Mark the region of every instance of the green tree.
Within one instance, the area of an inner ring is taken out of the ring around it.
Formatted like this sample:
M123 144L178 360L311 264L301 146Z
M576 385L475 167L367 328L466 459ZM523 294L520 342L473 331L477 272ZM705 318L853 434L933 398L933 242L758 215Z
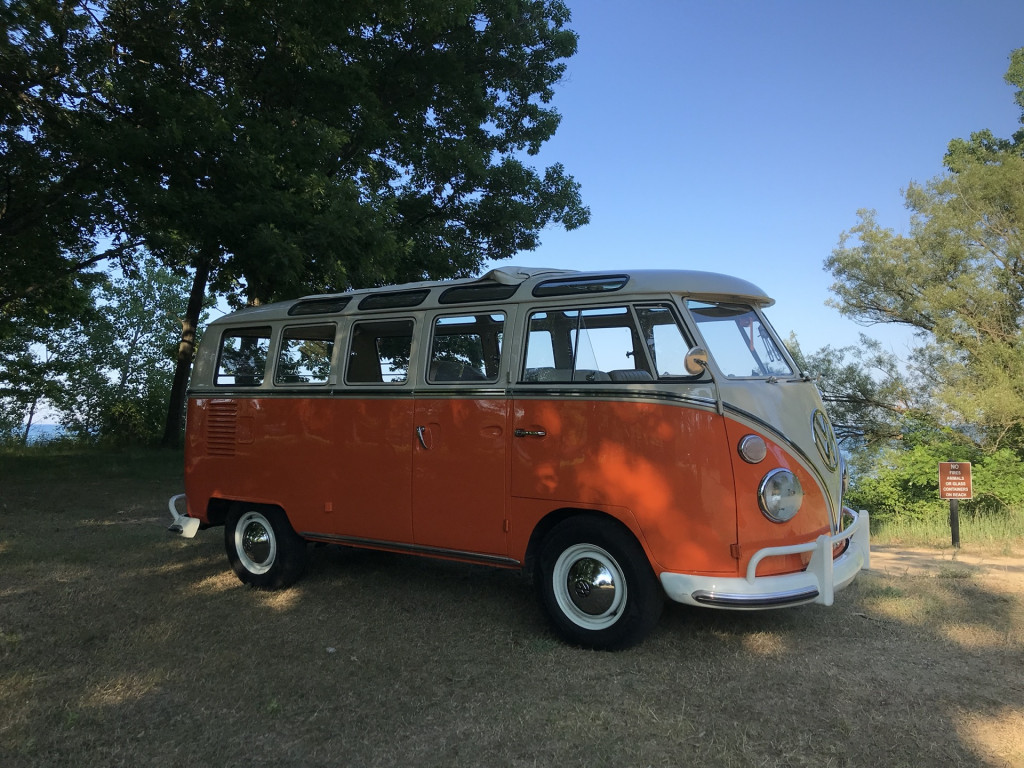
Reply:
M952 142L947 161L950 172L923 185L911 184L904 196L912 215L909 234L901 235L878 225L872 212L861 212L859 224L844 236L826 263L836 280L832 287L840 311L864 323L901 323L917 330L923 344L915 360L919 371L933 384L933 412L936 422L952 426L986 452L1009 448L1024 456L1024 161L1018 135L1014 141L993 142L977 133L971 142ZM1023 49L1014 53L1010 75L1019 76Z
M222 0L109 0L103 20L104 37L113 51L108 78L117 110L112 148L113 190L127 212L129 239L139 238L170 267L189 270L194 283L183 326L165 439L177 441L199 310L208 285L239 303L269 300L305 292L471 274L485 262L536 247L541 229L554 222L571 229L588 221L576 182L557 164L539 172L525 162L556 129L560 117L548 103L577 42L561 0L350 0L341 4L309 0L233 3Z
M42 414L59 418L72 434L88 434L90 424L95 422L99 412L97 393L106 381L101 373L102 352L109 342L105 334L108 328L101 314L91 307L77 313L75 319L55 318L54 322L20 323L0 341L0 408L6 415L8 435L16 435L22 444L27 441L31 425ZM87 328L93 333L95 343L87 344Z
M164 269L152 257L140 259L132 275L110 275L94 288L88 312L79 313L76 319L49 325L18 325L18 332L0 340L0 415L5 416L6 431L24 442L34 418L41 412L58 419L68 432L79 439L154 442L161 438L173 371L173 355L188 292L188 281Z
M48 401L57 393L59 386L53 353L47 345L35 343L47 333L47 329L30 328L23 325L13 329L0 339L0 436L25 444L28 440L30 429L44 410Z
M588 219L576 182L558 164L539 171L527 162L559 124L550 98L577 43L561 0L274 0L248 4L219 0L94 0L11 0L0 7L4 34L0 47L0 332L56 315L73 317L101 275L96 268L110 258L130 270L140 243L176 273L190 275L193 289L183 318L166 435L176 441L200 310L209 291L229 296L236 305L307 292L474 273L483 263L535 247L545 225L574 228Z
M100 43L96 18L100 5L62 0L12 0L0 4L0 179L0 336L11 334L18 323L52 322L55 315L72 316L81 311L90 289L97 279L96 266L106 259L129 258L133 246L120 237L118 207L106 193L111 181L106 165L97 160L108 152L107 118L101 98L103 69L109 64L109 52Z
M97 295L97 304L107 331L91 328L87 335L90 345L102 341L99 335L110 338L103 355L104 384L100 389L100 419L97 429L100 436L110 440L156 442L162 435L173 376L177 340L188 300L189 280L163 267L151 256L140 260L130 274L114 277Z
M920 342L909 361L915 402L896 422L897 438L871 459L870 468L854 489L853 496L882 514L902 514L920 517L943 514L943 506L936 498L938 460L971 461L975 469L976 499L966 510L985 513L1024 505L1024 304L1024 128L1009 139L997 139L987 130L951 142L945 160L947 172L925 184L910 184L904 195L911 217L908 233L899 234L878 224L873 211L859 211L859 223L844 235L826 263L833 276L834 303L843 313L864 324L895 323L914 329ZM1024 126L1024 48L1013 51L1006 81L1015 87Z

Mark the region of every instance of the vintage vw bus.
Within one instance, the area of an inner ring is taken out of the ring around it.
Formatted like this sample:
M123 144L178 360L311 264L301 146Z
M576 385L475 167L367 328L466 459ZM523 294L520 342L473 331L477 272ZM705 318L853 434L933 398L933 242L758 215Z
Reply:
M623 648L640 640L657 622L665 596L680 603L726 609L759 609L833 601L833 595L869 564L868 515L843 508L844 464L815 382L797 368L763 314L773 301L749 281L707 272L630 270L594 273L506 267L476 279L421 283L310 297L239 311L210 323L196 360L188 403L184 515L171 500L174 528L192 536L200 526L224 526L228 559L241 581L259 588L285 588L302 575L308 542L326 542L520 569L532 576L552 625L567 641L596 648Z

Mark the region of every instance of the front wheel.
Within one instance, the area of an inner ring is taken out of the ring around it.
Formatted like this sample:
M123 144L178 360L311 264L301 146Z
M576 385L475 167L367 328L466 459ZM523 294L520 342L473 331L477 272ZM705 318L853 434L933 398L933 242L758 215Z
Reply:
M294 531L282 510L275 508L237 508L229 514L225 524L225 545L229 561L235 573L243 583L262 589L282 589L294 583L304 573L306 562L306 542Z
M616 522L600 518L582 516L568 519L554 527L541 544L537 565L541 602L556 631L570 643L602 650L617 650L636 644L646 636L658 621L663 607L663 594L644 552L633 536Z

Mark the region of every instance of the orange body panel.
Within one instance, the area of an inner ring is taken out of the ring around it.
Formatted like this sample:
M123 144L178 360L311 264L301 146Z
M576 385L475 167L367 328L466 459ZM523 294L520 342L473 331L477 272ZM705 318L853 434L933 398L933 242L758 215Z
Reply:
M561 507L616 508L628 510L631 518L621 520L637 533L657 570L683 570L696 573L733 573L736 566L729 549L736 540L736 503L730 458L722 418L710 412L674 405L643 402L583 400L520 400L515 401L514 428L545 432L547 436L514 438L512 454L512 497L544 500L549 510ZM514 557L523 545L523 536L528 537L534 511L526 520L512 520L517 544ZM517 509L543 509L545 505L519 505Z
M784 546L813 541L820 535L830 533L827 503L817 482L791 455L765 434L733 421L726 421L730 446L738 446L744 436L758 433L765 441L769 450L765 460L755 465L744 462L736 450L731 451L738 503L737 511L739 556L739 572L744 573L751 557L757 550L767 547ZM805 494L800 511L787 523L773 522L762 514L759 507L757 492L760 483L766 472L777 467L787 468L798 477ZM807 557L791 556L767 558L758 565L757 575L769 575L800 570L807 564Z
M388 541L412 541L412 465L414 401L405 399L327 398L240 398L231 400L195 399L189 403L189 440L186 452L186 492L190 503L215 497L282 506L296 531L334 532L345 531L346 535ZM234 428L229 417L220 417L218 425L210 418L229 405L237 406ZM206 520L206 508L189 510L191 514ZM236 440L229 439L233 427Z
M553 399L362 397L197 398L190 401L185 484L192 516L207 520L206 501L218 498L277 505L285 509L295 530L317 537L339 536L442 550L441 554L471 553L523 561L533 528L550 512L568 508L598 510L617 518L635 532L656 570L710 575L743 573L751 555L759 548L808 541L829 530L826 503L816 482L804 468L767 436L768 459L754 466L741 461L734 446L753 430L710 411L667 402L567 398ZM781 525L767 520L758 508L757 489L767 470L786 466L798 475L806 494L802 511L791 522ZM799 556L764 560L758 571L760 575L802 569Z
M505 526L507 498L506 461L508 404L505 399L460 399L417 400L415 425L422 428L425 449L416 437L413 462L414 543L418 545L505 556L508 550Z

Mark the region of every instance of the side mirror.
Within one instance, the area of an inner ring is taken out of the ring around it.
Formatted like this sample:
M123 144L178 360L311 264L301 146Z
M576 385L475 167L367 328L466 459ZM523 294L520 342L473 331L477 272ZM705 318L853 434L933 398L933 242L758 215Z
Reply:
M686 354L684 361L684 367L688 373L695 376L700 374L707 368L708 362L708 355L707 350L702 347L692 347Z

